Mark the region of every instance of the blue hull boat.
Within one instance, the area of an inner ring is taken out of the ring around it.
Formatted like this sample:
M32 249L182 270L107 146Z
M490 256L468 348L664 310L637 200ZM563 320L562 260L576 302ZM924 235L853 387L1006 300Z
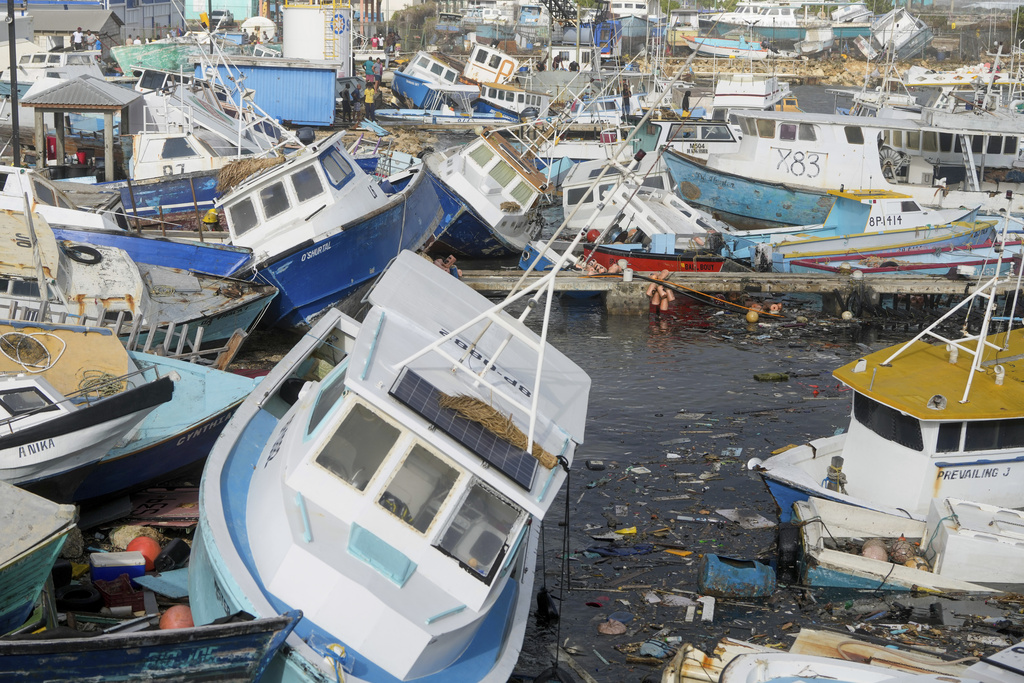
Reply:
M143 420L128 443L114 448L95 466L78 486L71 499L75 502L101 498L142 488L147 485L164 480L205 460L217 438L239 405L258 384L258 380L192 363L140 353L128 352L138 367L146 374L176 372L180 378L170 401L158 407Z
M4 482L0 482L0 536L4 541L0 554L0 635L7 633L23 624L33 609L69 531L75 526L77 511L74 506L57 504ZM35 675L29 680L40 680Z
M299 611L261 619L239 618L223 623L190 628L111 633L90 637L12 639L0 641L0 678L6 681L73 680L110 680L157 681L210 680L245 683L259 679L302 615Z
M519 255L520 251L500 241L478 213L435 176L431 173L430 178L440 198L447 222L447 227L434 241L429 249L430 253L441 255L454 255L460 258L503 258Z
M724 220L741 229L759 230L764 228L823 223L833 204L833 199L827 194L791 189L779 184L762 182L723 172L710 170L697 161L668 148L664 157L677 194L687 203L710 212L715 212Z
M399 71L394 73L391 89L394 93L401 96L413 108L423 108L426 102L431 99L434 89L429 81Z
M120 191L126 214L152 218L178 213L199 211L203 213L214 207L215 201L219 196L217 189L217 171L213 170L130 182L125 180L96 184L100 188Z

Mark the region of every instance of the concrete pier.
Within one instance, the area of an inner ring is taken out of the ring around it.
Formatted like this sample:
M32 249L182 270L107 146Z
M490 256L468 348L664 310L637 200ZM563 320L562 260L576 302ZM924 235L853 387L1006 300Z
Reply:
M958 277L872 274L856 277L851 275L747 272L723 273L672 273L668 279L672 283L699 293L716 295L740 293L765 295L798 293L815 294L822 297L822 311L827 314L838 316L855 301L876 305L885 296L898 295L965 296L989 279L981 281ZM642 279L624 283L621 277L605 276L594 277L573 273L563 273L556 280L556 292L592 292L603 297L607 309L610 313L630 315L647 313L648 307L645 292L649 282ZM508 294L521 276L520 271L464 271L462 280L476 290L488 294ZM1012 291L1012 283L1000 283L999 293ZM531 274L530 279L536 279L539 275Z

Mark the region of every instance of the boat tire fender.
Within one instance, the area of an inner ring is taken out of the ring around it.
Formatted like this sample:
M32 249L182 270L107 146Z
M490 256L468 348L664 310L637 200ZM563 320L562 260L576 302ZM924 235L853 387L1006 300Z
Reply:
M84 245L68 245L64 250L71 259L82 264L91 265L99 264L102 260L102 255L98 250L92 247Z
M104 605L103 598L98 589L91 585L78 585L70 584L57 589L55 597L58 609L70 611L98 612Z
M800 528L792 524L779 524L777 541L778 559L778 576L780 581L788 583L796 583L799 577L799 568L798 564L801 538L800 537Z
M561 683L576 683L576 679L568 672L556 665L543 671L533 678L534 683L546 683L550 681L557 681Z

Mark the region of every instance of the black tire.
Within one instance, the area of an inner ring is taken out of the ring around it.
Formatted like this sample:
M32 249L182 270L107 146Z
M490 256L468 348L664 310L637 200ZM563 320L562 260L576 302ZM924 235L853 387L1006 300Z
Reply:
M799 581L799 558L801 541L800 536L800 529L792 524L779 524L777 541L778 557L778 578L781 583L794 584Z
M74 261L87 265L92 265L99 264L102 260L102 255L98 250L92 247L84 245L67 245L64 252Z
M56 602L58 609L67 611L86 612L97 612L105 605L101 594L94 586L86 584L80 585L71 584L60 588L56 592Z

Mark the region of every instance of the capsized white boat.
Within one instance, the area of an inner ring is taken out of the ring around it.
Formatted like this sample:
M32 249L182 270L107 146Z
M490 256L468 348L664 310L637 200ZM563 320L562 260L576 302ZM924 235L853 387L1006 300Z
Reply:
M389 680L506 682L517 660L530 607L540 523L556 496L583 435L590 382L584 371L503 309L508 304L554 282L552 273L506 302L493 304L424 258L403 251L368 296L372 307L361 324L334 309L326 313L241 406L210 454L200 492L200 520L190 564L190 601L196 623L203 624L242 608L259 617L286 605L304 614L264 681L366 681Z

